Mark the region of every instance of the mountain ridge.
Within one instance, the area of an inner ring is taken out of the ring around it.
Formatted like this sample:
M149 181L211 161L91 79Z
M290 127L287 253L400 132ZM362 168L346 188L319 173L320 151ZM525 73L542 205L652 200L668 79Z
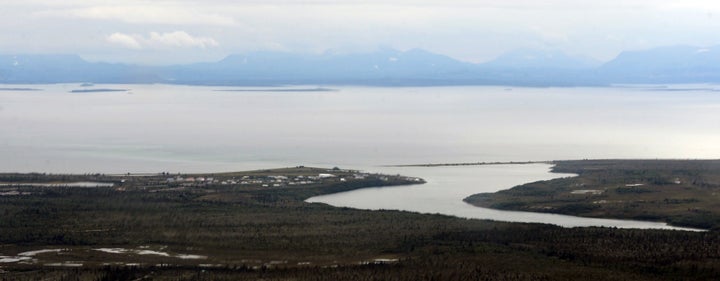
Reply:
M404 51L386 48L364 53L343 53L327 52L320 54L302 54L265 51L229 55L219 61L167 66L149 66L115 63L90 62L77 55L0 55L0 83L11 84L68 83L81 82L104 83L161 83L203 85L228 85L346 84L388 86L480 85L539 86L590 86L620 83L705 83L720 82L720 47L669 46L637 51L622 52L616 58L602 64L591 59L569 55L556 50L518 50L506 53L490 61L482 63L470 63L420 49L412 49Z

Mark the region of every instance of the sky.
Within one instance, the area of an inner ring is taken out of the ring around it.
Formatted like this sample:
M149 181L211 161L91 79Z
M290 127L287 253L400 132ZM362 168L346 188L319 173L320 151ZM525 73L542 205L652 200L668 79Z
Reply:
M299 53L346 52L364 52L387 47L403 50L418 48L470 62L483 62L517 49L559 50L570 54L590 57L603 61L609 60L626 50L640 50L660 46L679 45L708 46L720 44L720 1L620 0L458 0L371 0L367 1L315 0L207 0L201 1L179 0L130 0L118 1L96 0L0 0L0 54L78 54L87 60L161 65L220 60L227 55L257 51L279 51Z

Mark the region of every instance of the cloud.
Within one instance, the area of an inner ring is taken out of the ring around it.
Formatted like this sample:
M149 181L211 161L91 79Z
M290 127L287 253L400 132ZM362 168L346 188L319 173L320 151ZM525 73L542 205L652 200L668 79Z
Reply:
M125 34L119 33L114 33L106 37L107 42L123 46L124 47L132 49L142 49L142 46L140 44L133 36Z
M115 44L132 49L141 49L148 48L155 49L178 48L205 48L218 46L219 44L215 39L207 37L195 37L184 31L175 31L173 32L162 33L156 32L150 32L149 37L147 37L137 34L132 34L114 33L106 37L106 41L110 43Z
M200 47L198 48L214 47L219 45L217 41L212 38L202 37L194 37L183 31L174 31L176 32L164 33L151 32L149 41L153 43L166 46L183 47Z
M182 59L189 57L186 53L225 54L262 50L281 50L299 52L321 52L328 49L368 50L380 45L401 49L420 48L476 62L489 60L509 50L526 48L547 47L609 60L623 50L641 49L655 46L683 44L704 46L718 44L717 32L720 28L720 1L694 0L614 0L592 1L562 0L452 0L378 0L356 1L318 0L136 0L110 1L83 0L3 0L1 13L4 20L0 26L0 49L21 52L67 52L100 57L118 50L106 48L111 44L134 52L119 52L133 59L141 54L137 50L182 50L186 52L146 52L152 56Z

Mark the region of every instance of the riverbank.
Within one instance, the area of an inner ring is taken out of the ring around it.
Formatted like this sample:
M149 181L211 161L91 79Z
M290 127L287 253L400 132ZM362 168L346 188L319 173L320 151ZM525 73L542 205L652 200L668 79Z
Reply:
M720 191L720 160L579 160L577 161L556 161L552 171L558 173L573 173L579 176L529 183L494 193L477 194L467 197L465 201L476 206L506 210L553 213L585 217L659 221L678 226L708 229L720 227L720 205L716 204Z
M396 174L418 175L428 180L426 184L414 186L400 186L392 188L367 188L318 196L307 199L306 202L324 203L337 207L344 207L369 210L397 210L430 214L440 214L472 219L484 219L509 222L538 223L551 224L569 228L576 227L606 227L652 229L669 229L695 231L700 230L670 226L665 223L648 221L593 218L538 212L526 212L481 208L463 202L464 198L477 193L492 193L516 186L538 181L544 181L577 175L569 173L551 173L552 164L516 164L510 164L449 166L429 167L383 167L384 172Z
M415 164L388 165L382 167L441 167L450 166L448 167L457 166L472 166L495 165L511 165L534 164L553 164L555 161L498 161L494 162L475 162L453 163L437 163Z

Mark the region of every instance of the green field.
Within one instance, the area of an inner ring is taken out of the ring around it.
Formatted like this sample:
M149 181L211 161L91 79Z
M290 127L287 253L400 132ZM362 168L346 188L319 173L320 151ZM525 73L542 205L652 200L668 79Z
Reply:
M697 232L595 228L563 228L549 225L505 223L394 211L363 211L302 202L311 196L365 187L423 183L415 178L369 174L343 170L298 167L285 169L201 175L99 175L0 174L0 201L0 280L579 280L712 280L720 276L720 236L717 231ZM78 181L113 182L113 187L69 187L56 185ZM311 178L313 183L291 185ZM52 183L57 186L38 186L37 183ZM318 178L321 173L333 176Z

